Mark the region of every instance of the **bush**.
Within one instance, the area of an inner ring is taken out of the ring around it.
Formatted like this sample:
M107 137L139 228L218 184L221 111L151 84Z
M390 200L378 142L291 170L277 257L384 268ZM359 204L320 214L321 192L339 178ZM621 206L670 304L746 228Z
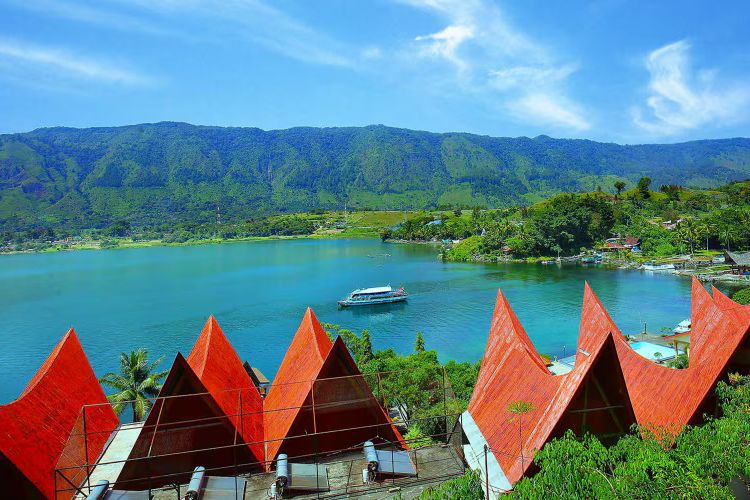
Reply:
M472 236L462 241L451 248L447 253L448 260L451 260L459 262L468 262L474 259L474 256L479 254L479 246L482 242L482 236Z
M467 471L464 475L445 482L437 486L426 489L418 498L421 500L441 500L450 499L473 500L482 500L484 497L481 480L478 472L474 471Z
M732 299L736 302L740 304L746 305L750 304L750 287L742 289L736 292L732 295Z
M409 429L407 433L403 436L409 447L413 449L417 449L429 446L433 444L432 440L428 437L425 436L418 424L413 424Z

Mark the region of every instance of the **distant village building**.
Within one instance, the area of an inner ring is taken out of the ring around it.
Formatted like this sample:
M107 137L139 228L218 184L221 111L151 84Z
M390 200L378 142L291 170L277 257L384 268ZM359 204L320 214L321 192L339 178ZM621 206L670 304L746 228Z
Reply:
M725 262L731 266L732 273L736 275L750 275L750 252L733 252L727 251L725 254Z
M640 252L640 239L632 236L626 236L624 237L615 237L605 240L605 243L601 250L606 252L621 251L629 251Z

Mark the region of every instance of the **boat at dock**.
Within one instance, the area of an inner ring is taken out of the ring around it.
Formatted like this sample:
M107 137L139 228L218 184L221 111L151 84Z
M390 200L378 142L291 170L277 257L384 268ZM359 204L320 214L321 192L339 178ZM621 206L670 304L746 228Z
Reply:
M356 306L375 305L407 301L408 295L403 287L398 288L394 288L390 286L382 287L362 288L353 291L345 298L336 302L342 307Z
M580 262L584 264L592 264L601 263L603 259L602 255L600 254L595 254L593 255L587 255L583 256L580 258Z
M681 334L686 333L691 331L691 319L686 319L682 321L673 329L673 334Z
M675 268L674 264L668 263L661 263L659 264L651 262L646 262L640 267L644 270L651 271L661 271L674 270Z

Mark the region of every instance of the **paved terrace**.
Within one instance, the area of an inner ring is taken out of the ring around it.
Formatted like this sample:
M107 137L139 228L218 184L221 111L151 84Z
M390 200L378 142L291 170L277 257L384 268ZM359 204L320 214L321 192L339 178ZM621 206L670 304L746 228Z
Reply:
M411 451L411 457L417 468L417 477L390 478L371 484L364 484L362 471L367 465L362 451L337 454L320 463L325 465L328 472L330 491L317 493L309 493L285 491L284 498L306 499L329 498L355 498L365 500L393 499L398 492L405 499L416 498L426 489L449 479L463 474L466 468L462 459L451 445L434 445ZM244 476L247 480L244 499L268 499L276 477L274 472ZM181 485L179 489L167 489L154 491L154 500L179 500L185 497L186 485ZM230 494L227 500L235 496ZM240 495L238 499L244 498Z

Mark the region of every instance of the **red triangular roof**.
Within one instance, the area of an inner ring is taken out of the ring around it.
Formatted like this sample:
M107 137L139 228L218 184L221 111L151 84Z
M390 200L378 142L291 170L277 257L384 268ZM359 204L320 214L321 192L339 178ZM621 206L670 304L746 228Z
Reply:
M188 363L198 377L239 432L243 440L248 443L258 462L264 462L263 401L257 389L245 369L241 360L227 339L215 318L212 314L207 321L187 359Z
M326 358L333 345L312 310L308 308L294 336L264 401L264 429L267 442L266 457L268 461L274 460L283 440L287 435L299 411L303 407L312 387L312 382L316 380Z
M618 353L639 424L654 427L671 432L677 432L685 425L699 422L703 412L713 413L715 409L713 391L717 381L725 377L729 368L739 360L735 355L742 349L747 349L748 337L748 322L739 320L733 312L738 311L720 296L712 298L698 280L693 277L691 315L691 349L688 369L676 370L652 362L639 355L624 340L617 343Z
M264 403L264 418L267 443L266 458L269 462L274 460L281 450L295 457L316 452L321 453L354 447L366 440L375 440L397 442L404 446L402 437L392 424L385 411L375 398L341 338L332 343L312 311L308 308L287 352ZM319 439L314 443L303 436L316 432L328 433L326 439ZM311 413L314 398L315 416Z
M118 421L90 365L74 330L70 329L53 350L16 401L0 406L0 476L9 479L3 483L5 495L16 498L41 496L55 498L55 468L60 467L73 467L85 465L87 456L91 464L98 458L112 430L118 425ZM83 469L70 471L66 475L75 485L83 479ZM86 440L82 434L82 409L84 405L102 405L86 408ZM62 498L72 497L72 493L67 493ZM66 483L59 488L70 488ZM75 429L78 435L70 436Z
M143 425L129 456L117 480L116 489L136 490L188 481L194 468L203 465L215 475L230 474L258 469L259 464L248 447L244 446L236 428L204 385L182 355L178 353L159 394Z
M715 287L712 286L712 292L713 298L717 305L724 311L730 312L732 314L740 321L746 321L750 322L750 305L742 305L734 301L725 295Z
M531 466L534 453L550 439L564 430L560 423L564 420L567 426L581 419L567 410L585 405L580 392L595 371L602 372L602 352L607 351L607 360L616 359L614 347L612 321L587 285L584 302L578 356L575 367L569 374L554 376L544 365L503 294L499 291L488 340L477 383L468 410L493 452L511 485L521 478ZM634 417L626 394L618 399L624 401L625 413L618 427L626 429ZM518 402L531 402L532 410L520 416L509 413L509 405ZM622 393L626 392L623 376L619 374L615 384ZM606 419L598 426L608 426ZM525 460L520 459L522 451Z

